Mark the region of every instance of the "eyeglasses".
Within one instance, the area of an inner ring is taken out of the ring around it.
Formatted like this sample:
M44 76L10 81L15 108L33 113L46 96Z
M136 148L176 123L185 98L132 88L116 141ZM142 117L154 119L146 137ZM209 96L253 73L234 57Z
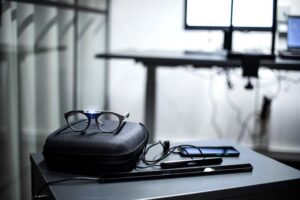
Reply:
M91 123L92 119L95 119L95 122L97 126L102 132L107 133L111 133L117 131L121 128L123 123L125 119L129 117L129 113L128 112L123 115L118 114L118 113L107 111L97 111L77 110L73 110L75 111L70 111L64 114L67 123L71 129L75 131L80 132L87 130Z

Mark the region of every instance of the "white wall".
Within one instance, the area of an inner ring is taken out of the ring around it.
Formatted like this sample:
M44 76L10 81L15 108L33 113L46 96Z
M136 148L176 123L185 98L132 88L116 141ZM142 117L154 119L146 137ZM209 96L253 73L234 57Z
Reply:
M217 115L216 119L225 138L236 139L240 131L240 125L236 121L236 112L227 104L226 93L235 104L241 107L243 120L249 112L261 107L262 96L276 94L277 84L269 85L275 81L274 73L267 69L260 71L261 82L262 87L251 91L244 90L245 81L241 76L241 70L234 70L231 75L234 86L233 90L227 91L224 72L218 73L216 69L210 70L194 70L185 66L175 68L159 67L157 75L157 87L156 138L167 138L173 140L185 140L217 138L217 134L211 126L211 117L213 108L210 98L211 94L216 101ZM145 50L149 49L174 51L197 49L214 50L222 48L222 32L196 31L185 31L183 26L184 0L113 0L111 10L111 50L118 50L130 49ZM145 77L146 69L141 65L128 60L112 60L110 70L110 101L111 109L121 112L127 111L131 112L131 120L138 121L143 121L144 111ZM272 105L271 127L268 131L272 134L264 138L272 138L266 141L270 148L295 151L299 147L300 141L298 134L299 126L297 113L300 109L296 104L298 96L299 87L286 83L282 83L282 91L279 97L275 99ZM245 46L255 43L259 44L260 40L254 41L252 36L251 40L241 39ZM299 77L299 74L285 73L290 76ZM260 45L268 45L268 41L262 41ZM252 119L250 126L255 123ZM288 88L288 93L284 90Z

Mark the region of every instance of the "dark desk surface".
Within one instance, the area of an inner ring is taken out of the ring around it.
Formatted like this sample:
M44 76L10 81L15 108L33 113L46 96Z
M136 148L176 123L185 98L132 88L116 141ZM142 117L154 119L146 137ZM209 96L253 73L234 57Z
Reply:
M231 145L237 148L240 152L240 158L224 158L223 164L247 163L251 163L254 168L252 172L248 172L229 174L202 176L163 179L113 183L105 183L103 184L91 182L68 182L49 186L51 196L55 199L70 199L74 200L85 199L171 199L273 199L300 199L300 171L294 169L276 161L229 141L215 140L217 141L209 141L189 142L189 144L200 145ZM47 181L47 182L72 176L73 175L49 171L43 160L43 156L39 153L31 155L32 174L33 184L33 191L38 190L41 185L37 185L39 176L42 182ZM157 147L158 152L162 151Z
M201 53L197 54L193 53L189 54L183 52L175 51L143 51L125 50L123 51L115 51L107 53L100 53L96 55L96 58L113 59L132 59L138 62L144 63L147 67L152 66L172 66L189 65L193 65L196 67L209 67L213 66L228 67L238 67L242 65L240 59L228 59L225 53ZM275 69L296 70L300 70L300 60L282 59L278 57L274 60L267 60L265 59L261 60L261 66L269 67L270 68Z

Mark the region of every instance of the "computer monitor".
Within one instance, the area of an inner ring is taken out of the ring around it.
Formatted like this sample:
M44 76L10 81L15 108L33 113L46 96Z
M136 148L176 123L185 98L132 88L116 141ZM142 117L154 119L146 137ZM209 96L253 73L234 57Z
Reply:
M295 49L300 50L300 16L289 16L288 19L288 24L287 41L287 45L289 50L291 50Z
M274 20L275 4L274 0L233 0L232 17L232 24L233 30L260 31L271 31L273 28L275 22Z
M218 30L228 30L230 26L231 22L231 12L232 0L185 0L185 28L188 29Z
M185 29L200 29L227 30L231 25L234 31L236 29L241 30L272 30L275 22L274 19L274 12L276 12L275 3L277 2L274 0L185 0Z
M184 19L185 29L190 30L190 29L205 30L223 30L225 34L224 41L224 49L231 50L232 32L235 31L270 31L274 34L272 41L272 52L274 52L275 35L276 25L276 10L277 0L185 0L185 12Z

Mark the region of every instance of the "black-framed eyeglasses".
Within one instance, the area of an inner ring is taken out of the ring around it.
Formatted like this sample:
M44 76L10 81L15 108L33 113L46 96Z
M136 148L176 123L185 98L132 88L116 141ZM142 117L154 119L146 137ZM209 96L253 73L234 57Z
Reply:
M110 133L118 131L122 126L123 123L125 119L129 117L129 113L128 112L123 115L114 112L108 111L97 111L77 110L73 110L75 111L70 111L64 114L67 123L71 129L75 131L80 132L87 130L91 123L92 119L95 119L95 122L100 131L106 133Z

